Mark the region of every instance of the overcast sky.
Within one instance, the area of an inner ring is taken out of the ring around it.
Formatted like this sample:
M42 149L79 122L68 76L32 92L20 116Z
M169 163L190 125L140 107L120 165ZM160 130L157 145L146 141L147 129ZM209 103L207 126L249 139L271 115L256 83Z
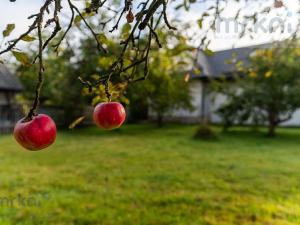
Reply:
M28 27L31 21L27 20L28 16L38 11L40 6L43 1L41 0L16 0L16 2L12 3L7 0L1 0L0 3L0 30L3 30L8 23L15 23L16 27L11 38L15 37L25 31ZM260 43L267 42L277 37L281 36L285 37L289 34L279 35L272 35L262 32L255 36L254 40L249 39L239 40L234 34L222 33L209 37L213 40L210 47L215 50L230 48L233 46L242 46ZM189 12L182 12L178 13L171 12L171 16L176 17L181 17L185 21L190 22L192 29L185 32L192 34L197 31L197 25L196 21L202 13L205 6L200 7L198 6ZM290 12L287 24L289 22L292 26L295 25L298 18L297 10L299 9L298 5L298 1L294 0L284 0L285 5L287 6ZM233 17L232 13L237 9L238 5L236 3L228 5L225 14L228 18ZM270 15L269 19L274 17L276 15ZM196 39L195 43L198 41Z
M0 3L0 29L3 30L8 23L15 23L16 25L16 29L13 33L19 34L24 31L28 28L30 21L26 18L30 15L38 11L39 5L40 7L41 1L39 0L17 0L17 1L13 3L9 2L9 0L1 0Z

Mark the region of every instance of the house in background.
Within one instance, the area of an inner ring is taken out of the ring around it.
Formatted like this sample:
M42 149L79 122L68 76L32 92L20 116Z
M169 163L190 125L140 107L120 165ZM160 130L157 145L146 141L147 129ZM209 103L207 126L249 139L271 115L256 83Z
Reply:
M195 69L190 74L191 78L190 83L190 90L192 98L192 103L195 109L193 112L183 109L170 111L168 117L176 121L187 123L195 123L204 120L214 123L220 123L222 122L221 118L217 115L216 111L226 100L226 96L219 94L212 94L207 91L210 84L210 80L222 79L233 80L233 76L236 75L236 68L234 64L228 62L233 60L242 61L245 66L249 63L249 55L254 54L257 49L269 48L272 44L264 44L262 45L258 45L241 48L236 48L214 52L212 56L207 56L203 51L199 50L197 56L196 63L194 67ZM296 126L300 126L300 109L294 113L294 114L291 120L288 121L281 125ZM195 73L196 69L200 71L200 75Z
M19 105L17 103L15 99L16 94L22 91L23 88L22 85L17 77L11 73L9 71L3 64L0 64L0 133L5 132L7 132L13 129L15 123L21 116L21 109Z

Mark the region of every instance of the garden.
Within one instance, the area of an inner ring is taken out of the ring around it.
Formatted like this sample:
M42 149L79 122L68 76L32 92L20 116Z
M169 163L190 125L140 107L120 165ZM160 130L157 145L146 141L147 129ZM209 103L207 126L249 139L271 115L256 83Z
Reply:
M4 16L0 26L1 34L0 49L0 225L295 225L300 224L300 110L300 63L299 20L288 21L292 16L300 14L299 2L285 0L257 1L229 0L215 1L175 0L116 1L112 0L39 0L27 2L15 0L0 4ZM222 33L221 25L224 21L226 30ZM230 34L232 23L234 33Z
M250 132L247 128L237 128L224 135L218 127L213 127L219 137L214 141L199 141L192 138L196 126L168 125L160 129L150 124L143 125L128 125L117 131L103 132L96 128L83 128L73 131L60 131L55 145L36 155L16 147L16 143L10 135L0 137L1 161L1 194L0 198L1 224L28 224L32 225L55 224L157 224L210 224L214 225L245 224L279 224L300 224L299 196L300 176L299 140L300 130L289 128L279 129L280 135L275 139L267 139L263 132L259 134Z

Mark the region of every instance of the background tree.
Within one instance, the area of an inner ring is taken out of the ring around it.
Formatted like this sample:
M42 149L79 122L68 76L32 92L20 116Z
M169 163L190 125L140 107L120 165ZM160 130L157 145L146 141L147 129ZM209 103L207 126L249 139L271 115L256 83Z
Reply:
M158 125L162 124L163 117L166 112L172 109L183 107L191 110L191 97L189 91L187 82L184 82L184 76L192 56L189 51L194 49L187 44L187 40L178 32L159 29L157 34L161 44L166 44L169 38L176 36L176 41L173 41L173 45L162 50L157 43L156 49L149 57L149 66L147 76L147 82L134 82L126 91L128 84L127 82L120 83L119 77L114 77L110 80L109 87L111 94L110 99L120 101L129 106L131 120L135 121L140 117L146 119L148 111L151 110L156 113ZM114 39L107 39L106 44L112 50L107 54L99 54L95 48L93 43L89 39L82 42L82 60L79 62L81 73L91 78L95 77L96 79L108 70L111 63L121 50ZM99 86L90 89L86 88L85 93L94 96L93 104L108 100L105 91L105 85L99 84ZM135 75L137 80L141 79L145 79L144 75L145 69L142 65L128 70ZM145 39L139 43L145 46L148 44L148 40ZM130 66L130 61L124 61L124 64ZM169 32L173 33L171 36Z
M109 85L112 77L126 78L124 79L119 79L119 83L126 82L127 84L136 82L134 74L128 71L142 64L144 68L143 80L147 76L149 65L149 57L153 39L161 47L159 39L156 30L162 22L169 30L176 30L176 27L169 22L167 9L170 5L177 10L183 9L188 10L196 4L207 5L207 9L200 17L198 21L199 29L203 28L204 20L211 20L210 26L200 34L202 35L200 46L207 48L210 42L207 33L216 31L216 21L222 13L230 0L221 1L217 0L208 5L206 1L184 0L176 2L162 0L135 2L131 0L120 1L98 0L87 0L79 5L72 0L46 0L41 4L40 11L28 17L32 22L27 31L26 31L17 38L7 42L7 46L0 50L0 55L9 52L19 61L25 64L32 64L28 56L16 47L22 41L37 41L38 45L37 53L32 62L34 63L38 62L38 83L35 90L36 95L31 108L25 120L31 120L33 116L37 113L43 81L43 74L46 68L43 61L44 50L49 46L54 46L54 51L59 52L60 47L73 25L84 24L85 29L83 33L89 32L93 37L97 45L97 49L101 52L107 53L109 49L107 49L104 40L108 31L112 32L117 31L123 26L123 30L118 37L122 50L111 64L107 73L103 74L93 83L89 80L81 80L89 89L101 83L105 86L105 91L108 99L110 98ZM273 9L281 8L285 5L281 1L276 0L263 7L258 7L255 11L241 10L243 7L237 10L235 18L240 24L244 25L240 35L241 37L252 30L248 25L257 22L259 15L268 13ZM63 25L62 16L64 7L68 9L70 13L70 17L66 26ZM6 38L13 32L15 25L9 23L3 33L3 37ZM89 18L95 18L95 14L99 16L98 26L94 28L89 22ZM140 48L140 41L146 37L148 41L144 48ZM131 51L135 52L135 56L133 59ZM129 65L124 63L126 61L130 62ZM111 29L106 29L108 25ZM55 40L58 36L59 40Z
M79 68L80 68L74 59L74 53L71 48L67 48L58 56L53 51L49 51L44 61L45 66L48 68L45 72L45 86L43 91L40 96L40 102L43 107L48 107L57 109L55 115L53 115L59 125L66 127L75 119L82 115L85 109L89 103L88 98L82 95L82 84L78 80ZM24 86L24 90L19 98L25 107L35 98L35 77L38 70L37 66L27 67L29 66L20 65L17 70L17 73L21 81Z
M158 45L156 51L153 51L149 59L151 63L149 66L149 74L147 78L147 82L142 82L136 83L129 88L127 96L131 102L130 107L130 111L134 114L142 109L143 112L150 111L156 113L156 121L159 126L161 126L163 122L163 118L166 114L168 112L173 109L183 108L189 110L193 109L191 102L192 98L189 90L188 77L185 77L186 72L190 66L193 54L189 52L195 50L194 48L188 45L187 40L178 32L161 29L158 32L158 37L162 45L167 44L170 37L177 36L173 46L167 47L160 49ZM141 67L139 67L135 72L137 77L142 77L143 71ZM170 31L174 34L169 35Z
M157 64L161 67L154 68L150 68L150 72L151 74L146 82L138 83L129 88L128 98L130 99L130 111L135 112L143 109L140 105L148 110L144 110L148 112L153 112L156 116L156 121L158 126L162 126L165 115L172 110L181 108L189 110L193 109L191 102L191 97L189 91L188 84L184 81L184 77L182 73L180 75L180 71L164 70L167 65L163 64L167 62L161 62ZM158 65L154 63L153 66Z
M97 81L101 75L108 72L111 64L122 50L117 42L114 38L107 38L103 36L103 41L110 50L110 53L99 53L94 42L92 41L92 37L88 37L81 40L76 51L80 53L80 57L76 57L72 49L70 48L63 49L57 58L54 52L49 50L44 60L45 64L49 69L45 73L45 88L40 97L40 101L43 106L48 106L57 108L64 114L61 116L56 116L61 125L67 126L75 119L83 116L85 110L91 99L93 105L105 101L109 101L106 91L106 86L101 83L92 86L91 83ZM179 32L160 29L157 34L161 44L167 44L169 38L176 36L172 46L160 49L158 45L155 47L157 51L150 55L149 60L152 62L148 69L148 82L135 82L126 93L128 83L119 81L124 77L112 77L108 85L110 94L109 98L113 101L120 101L129 106L131 114L131 119L135 120L135 112L143 110L146 114L150 110L156 114L158 125L162 124L163 117L166 112L172 109L179 108L184 108L191 109L191 98L188 87L188 83L184 81L185 79L185 72L189 67L192 54L189 52L194 49L187 44L187 40ZM36 67L30 67L21 65L17 71L25 87L22 97L26 101L34 99L34 79L37 69ZM135 74L136 79L144 79L144 66L139 66L128 71ZM149 43L145 38L140 44L145 46ZM131 61L124 61L124 65L130 65ZM126 26L122 29L126 33ZM78 78L84 85L78 82ZM172 36L168 32L173 32Z
M235 123L240 123L251 122L255 124L262 123L268 123L268 136L274 136L276 128L279 124L288 121L296 110L300 107L300 91L299 87L300 81L300 65L299 67L300 52L297 47L298 43L290 42L292 43L281 43L269 49L265 49L257 50L250 59L250 65L239 67L246 76L241 78L237 78L234 88L227 92L225 87L223 91L228 97L228 101L219 109L219 113L223 118L226 126L230 126Z

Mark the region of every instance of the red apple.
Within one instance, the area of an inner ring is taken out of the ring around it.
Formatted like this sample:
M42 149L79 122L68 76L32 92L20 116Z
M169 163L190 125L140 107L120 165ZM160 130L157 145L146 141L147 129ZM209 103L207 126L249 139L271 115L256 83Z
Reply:
M25 121L22 119L16 123L14 130L14 136L18 143L25 148L29 150L34 151L41 150L53 144L56 138L56 126L53 120L48 116L44 114L40 114L33 117L33 119L29 121Z
M126 113L124 108L123 105L117 102L109 102L105 103L100 103L95 107L93 115L93 118L98 127L108 130L113 130L111 129L119 128L124 122L126 117Z

